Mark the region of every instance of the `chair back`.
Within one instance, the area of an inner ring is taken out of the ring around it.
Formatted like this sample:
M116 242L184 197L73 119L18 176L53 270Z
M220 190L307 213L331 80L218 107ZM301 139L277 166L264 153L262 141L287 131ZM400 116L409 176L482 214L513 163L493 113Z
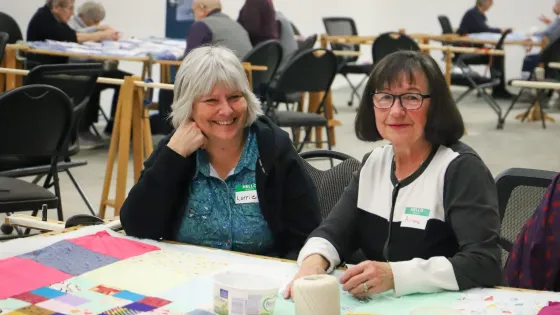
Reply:
M325 150L316 150L314 151L302 152L300 155L304 162L304 167L312 179L316 187L319 201L321 208L321 213L322 219L325 219L329 214L343 194L344 190L351 180L354 172L358 171L361 167L361 163L359 160L340 152ZM342 162L327 170L321 170L311 165L309 162L316 158L334 159Z
M47 85L27 85L6 92L0 95L0 156L19 158L51 156L51 163L56 163L62 147L66 145L72 120L72 102L64 92L55 87Z
M521 231L526 222L533 214L535 209L539 204L543 196L554 177L558 173L554 172L534 169L510 168L499 174L496 178L501 226L500 245L502 248L502 263L505 265L508 255L518 235Z
M253 88L255 91L259 91L268 85L276 72L282 60L283 52L281 44L276 40L268 40L258 44L243 58L243 62L248 62L253 65L264 66L268 67L266 71L252 71Z
M86 106L95 88L97 80L103 70L103 63L72 63L70 64L63 64L41 65L36 67L31 70L26 78L26 84L43 84L53 86L64 92L70 99L73 105L73 120L71 128L71 138L69 141L68 155L73 155L79 150L78 143L78 123L82 116Z
M439 15L438 18L438 20L442 29L442 34L453 34L454 32L451 23L449 19L446 15Z
M0 12L0 32L4 32L8 34L9 38L7 44L14 44L18 41L23 40L22 32L17 23L11 16L3 12Z
M1 66L2 62L6 46L8 42L9 38L9 37L8 33L4 32L0 32L0 64Z
M320 48L318 49L312 49L301 52L290 61L280 76L275 87L276 90L286 93L297 92L315 92L328 91L336 74L337 68L336 56L331 51Z
M95 88L97 80L103 70L103 63L71 63L69 64L63 64L41 65L32 69L27 76L26 81L27 84L45 84L54 86L65 92L72 101L75 107L82 105L86 99L89 99Z
M386 56L392 53L403 50L420 51L420 48L416 41L407 35L394 32L389 32L380 35L374 42L372 46L372 58L374 63L378 62Z
M298 44L298 51L293 55L297 55L300 52L308 50L313 48L317 40L317 34L313 34Z
M323 22L327 35L334 36L357 36L358 33L355 21L349 17L327 17L323 18ZM359 52L360 50L360 45L355 44L333 43L329 43L332 50L354 51ZM344 56L342 57L338 57L340 63L343 61L347 63L350 62L354 62L358 60L358 56Z

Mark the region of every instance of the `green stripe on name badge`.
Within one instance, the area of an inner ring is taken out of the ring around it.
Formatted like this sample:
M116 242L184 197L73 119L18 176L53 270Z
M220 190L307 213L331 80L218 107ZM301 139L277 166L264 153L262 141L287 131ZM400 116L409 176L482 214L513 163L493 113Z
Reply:
M241 192L252 191L256 190L256 184L250 184L246 185L236 185L235 190L235 192Z
M417 215L426 217L429 216L430 212L430 209L419 208L411 207L406 207L405 210L405 214L412 215Z

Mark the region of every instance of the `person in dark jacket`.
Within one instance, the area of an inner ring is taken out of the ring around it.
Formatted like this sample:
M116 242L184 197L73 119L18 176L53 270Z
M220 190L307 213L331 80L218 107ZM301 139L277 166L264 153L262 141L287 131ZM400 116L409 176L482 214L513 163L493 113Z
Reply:
M488 26L487 22L487 18L485 14L491 7L493 4L493 0L476 0L476 6L468 10L464 15L460 23L460 25L457 31L458 35L466 35L474 33L501 33L505 30L498 28Z
M272 0L246 0L245 3L241 9L239 14L238 21L248 32L253 46L255 46L261 42L273 39L278 39L278 34L276 18L276 12Z
M461 36L476 33L502 33L506 31L506 29L491 27L487 24L487 18L485 14L491 7L493 4L493 0L476 0L476 5L465 13L456 32ZM496 76L500 81L499 85L493 88L492 95L494 98L505 99L511 98L511 94L507 91L505 77L505 64L504 57L495 57L491 59L486 55L480 55L476 56L471 56L464 62L471 65L488 65L491 61L495 64L495 68L500 70ZM471 46L482 47L482 45L473 45Z
M308 236L320 223L320 209L316 189L288 135L262 114L260 103L251 90L242 64L232 51L224 47L206 46L192 50L185 58L176 76L171 118L176 130L160 142L158 147L145 163L145 167L138 182L131 190L121 209L120 218L125 232L130 236L160 240L172 240L191 244L262 255L295 259Z
M346 270L340 278L344 290L357 297L364 297L391 290L398 296L419 293L432 293L447 290L454 291L480 287L500 285L502 276L498 238L500 230L497 191L492 174L474 150L459 140L464 132L464 124L441 70L433 58L420 52L400 51L383 58L372 71L357 113L355 127L358 138L367 141L387 140L391 143L375 149L365 157L361 169L346 188L343 195L330 214L310 236L299 255L300 268L295 278L332 271L357 250L361 249L367 260ZM289 286L284 296L289 298L291 291Z

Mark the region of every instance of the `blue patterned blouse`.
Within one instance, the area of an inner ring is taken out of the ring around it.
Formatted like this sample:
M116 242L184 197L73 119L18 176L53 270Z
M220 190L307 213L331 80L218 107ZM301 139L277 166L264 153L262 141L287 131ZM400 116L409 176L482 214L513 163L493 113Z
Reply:
M255 170L258 157L257 139L253 132L248 131L247 140L237 166L230 173L225 181L221 179L209 162L207 152L203 150L197 150L197 166L194 177L189 189L185 215L178 234L178 241L191 244L255 254L265 254L271 251L274 245L274 239L267 222L262 215L257 196Z

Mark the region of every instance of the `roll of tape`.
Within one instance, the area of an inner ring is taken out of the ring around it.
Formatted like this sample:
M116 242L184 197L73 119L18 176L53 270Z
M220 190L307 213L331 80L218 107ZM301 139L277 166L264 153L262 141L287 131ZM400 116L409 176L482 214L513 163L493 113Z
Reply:
M340 315L340 291L338 281L334 276L326 275L315 275L311 276L303 277L294 281L292 292L294 303L295 301L295 315Z

